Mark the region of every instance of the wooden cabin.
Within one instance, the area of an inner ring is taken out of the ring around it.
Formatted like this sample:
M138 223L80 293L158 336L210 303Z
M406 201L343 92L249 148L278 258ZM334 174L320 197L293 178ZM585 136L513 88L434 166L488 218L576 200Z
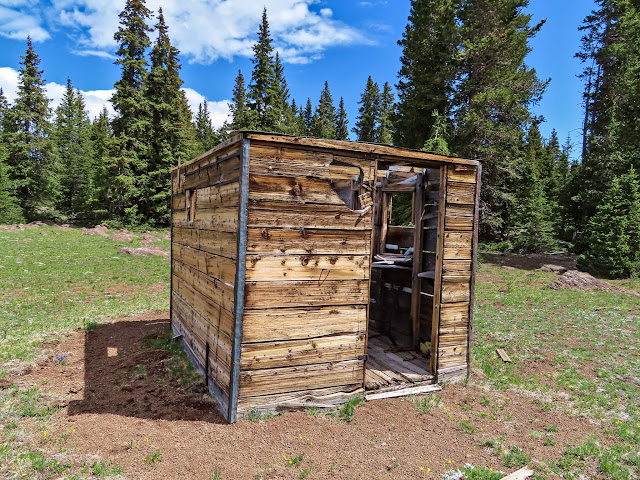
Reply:
M204 373L210 391L229 423L252 411L301 406L329 406L370 391L384 392L427 385L468 375L476 249L480 168L479 162L382 145L242 131L207 153L172 170L172 236L171 323L195 365Z

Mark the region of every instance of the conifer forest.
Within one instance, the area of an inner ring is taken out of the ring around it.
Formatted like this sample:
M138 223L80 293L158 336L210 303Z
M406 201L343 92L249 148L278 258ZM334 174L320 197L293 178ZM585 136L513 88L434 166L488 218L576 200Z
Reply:
M543 138L533 107L544 95L549 82L526 64L532 38L544 31L544 21L534 25L526 9L530 0L412 0L406 27L398 42L403 52L397 78L379 79L369 77L360 94L358 116L348 120L344 100L326 81L322 90L294 100L290 94L282 59L272 44L267 9L256 29L251 72L238 71L231 97L229 120L220 128L213 128L206 100L192 113L182 88L180 52L172 43L162 9L152 13L143 0L127 0L114 36L118 44L116 65L122 72L110 101L116 116L104 111L96 118L89 118L82 94L69 78L63 100L54 111L47 96L40 57L29 37L20 63L18 93L10 104L0 88L0 223L21 223L36 220L135 227L168 227L170 219L170 169L214 147L236 130L245 129L344 140L381 143L480 160L483 166L480 206L480 239L501 250L527 253L569 250L578 255L578 267L592 273L615 278L640 276L640 5L634 0L596 0L596 8L581 24L582 45L576 56L582 64L584 122L580 146L552 134Z

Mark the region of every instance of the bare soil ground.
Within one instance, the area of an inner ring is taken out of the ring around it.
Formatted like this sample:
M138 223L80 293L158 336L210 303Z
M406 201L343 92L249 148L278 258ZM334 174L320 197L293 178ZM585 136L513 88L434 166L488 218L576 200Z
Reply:
M590 435L602 437L600 427L587 420L565 415L562 410L545 408L536 398L510 392L489 391L474 385L448 385L438 394L443 401L428 413L420 413L409 399L380 400L368 402L356 408L355 418L350 424L334 416L309 412L290 412L258 422L246 420L228 426L217 412L215 404L205 394L188 391L170 377L166 364L170 355L167 351L152 348L144 340L162 335L168 326L167 315L147 314L132 318L125 318L88 332L82 331L54 345L45 345L55 353L25 376L9 378L11 382L26 385L45 385L52 397L62 408L52 416L47 437L33 431L37 448L53 452L65 451L69 461L78 462L92 458L106 460L123 467L123 476L134 479L292 479L297 478L384 479L436 478L446 471L468 463L507 472L518 468L507 469L493 449L481 446L483 440L499 440L507 448L517 444L535 462L560 458L565 445L579 442ZM557 426L552 446L531 437L532 432L543 432L550 426ZM157 451L163 461L144 461ZM203 393L204 385L189 388ZM302 455L303 459L297 464L289 461ZM471 425L474 431L461 427L461 423Z

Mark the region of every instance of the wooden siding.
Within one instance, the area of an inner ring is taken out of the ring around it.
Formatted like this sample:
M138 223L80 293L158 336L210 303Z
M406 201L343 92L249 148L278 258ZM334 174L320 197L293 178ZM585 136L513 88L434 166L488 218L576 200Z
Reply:
M437 363L438 375L444 378L452 374L466 374L468 359L470 320L470 303L472 294L473 252L475 247L473 233L476 203L476 184L477 166L449 165L447 169L446 201L443 238L440 319L438 332L437 351Z
M374 179L375 161L353 157L252 141L250 149L249 188L245 298L238 411L270 405L274 398L286 397L288 402L302 401L313 390L336 393L362 387L364 362L360 357L364 354L369 293L370 251L372 220L371 212L362 213L347 206L345 196L339 191L365 172L364 177Z
M232 351L234 331L234 288L237 252L238 199L240 170L239 143L230 142L172 172L172 278L171 311L172 329L181 336L199 370L206 371L211 391L219 403L223 414L228 416L232 363Z

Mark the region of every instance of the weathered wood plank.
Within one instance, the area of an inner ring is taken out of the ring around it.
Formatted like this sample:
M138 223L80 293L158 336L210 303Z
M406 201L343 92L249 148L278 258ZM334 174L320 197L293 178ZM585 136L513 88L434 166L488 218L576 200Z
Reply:
M220 306L229 312L233 312L233 287L219 280L212 278L192 267L177 261L173 261L173 273L187 284L191 286L212 302Z
M213 209L196 209L195 216L192 221L188 221L186 211L176 211L172 212L172 222L174 226L189 228L194 228L220 231L233 233L237 231L238 213L236 207L222 207Z
M450 168L447 177L449 181L462 182L476 184L476 167L459 165L455 165L454 167Z
M243 319L243 342L257 342L291 340L317 337L325 335L350 334L363 334L366 330L366 305L347 305L310 308L272 308L257 310L246 310Z
M196 189L196 209L210 209L222 207L235 207L238 205L239 197L239 182L233 182L222 185L212 186Z
M471 248L467 248L449 247L445 244L444 252L443 256L444 260L471 260L472 252Z
M232 159L197 170L193 172L187 172L185 175L184 188L192 190L238 180L240 173L240 161L239 157L233 157Z
M447 204L462 204L475 205L475 184L448 181L447 184Z
M295 229L268 228L248 228L247 234L248 238L247 254L337 254L370 255L370 235L367 231L355 230L331 230L309 229L300 228Z
M344 206L344 202L332 188L331 183L329 179L308 178L300 176L290 176L255 174L250 174L249 179L249 194L251 200L278 201L306 203L327 204Z
M442 271L444 275L457 275L466 276L470 275L471 269L472 264L470 259L464 260L457 260L449 259L443 261L443 267Z
M469 303L465 302L461 302L459 303L453 303L443 304L441 307L441 327L445 328L452 326L466 326L469 320Z
M265 395L345 385L361 384L363 377L363 362L358 360L293 367L286 367L270 369L244 371L240 372L239 398L261 395Z
M314 280L320 282L330 280L367 279L369 274L369 256L343 255L247 255L246 281L273 281L284 280L299 281Z
M237 258L236 257L237 244L235 232L224 232L183 227L181 226L173 226L173 240L174 244L178 244L199 250L233 259Z
M471 249L472 237L472 232L461 232L456 231L452 232L444 232L444 248L450 248Z
M465 231L471 231L473 227L473 217L452 216L448 212L445 216L445 224L444 226L446 230Z
M369 304L368 285L368 279L363 280L314 281L254 282L247 282L245 288L245 309L258 309L279 307L345 305L365 305Z
M281 394L267 395L253 397L249 397L239 400L238 407L238 414L243 413L247 413L255 409L278 410L284 408L304 408L311 407L330 408L345 402L357 395L362 395L364 392L361 382L357 384L319 389L306 390Z
M269 227L302 228L357 230L369 230L372 228L371 213L363 215L358 211L352 210L343 205L327 205L303 204L288 202L262 202L251 200L249 204L248 221L248 227Z
M454 276L443 276L442 281L442 303L464 302L468 302L470 297L470 277Z
M315 364L327 362L336 362L350 360L357 360L358 355L364 355L364 333L359 334L335 335L305 339L273 342L249 343L242 344L241 355L241 370L253 370ZM313 318L307 321L313 322Z
M219 256L206 252L178 244L173 245L173 256L176 260L193 267L205 274L211 277L221 280L232 286L235 281L235 276L236 264L235 260Z
M420 385L422 386L409 387L391 391L379 393L368 393L365 397L367 401L380 399L401 397L402 396L415 395L428 393L442 390L439 385Z
M466 344L467 340L467 334L466 329L462 332L456 333L444 333L441 329L439 337L439 346L443 348L444 347L456 346L457 345Z

